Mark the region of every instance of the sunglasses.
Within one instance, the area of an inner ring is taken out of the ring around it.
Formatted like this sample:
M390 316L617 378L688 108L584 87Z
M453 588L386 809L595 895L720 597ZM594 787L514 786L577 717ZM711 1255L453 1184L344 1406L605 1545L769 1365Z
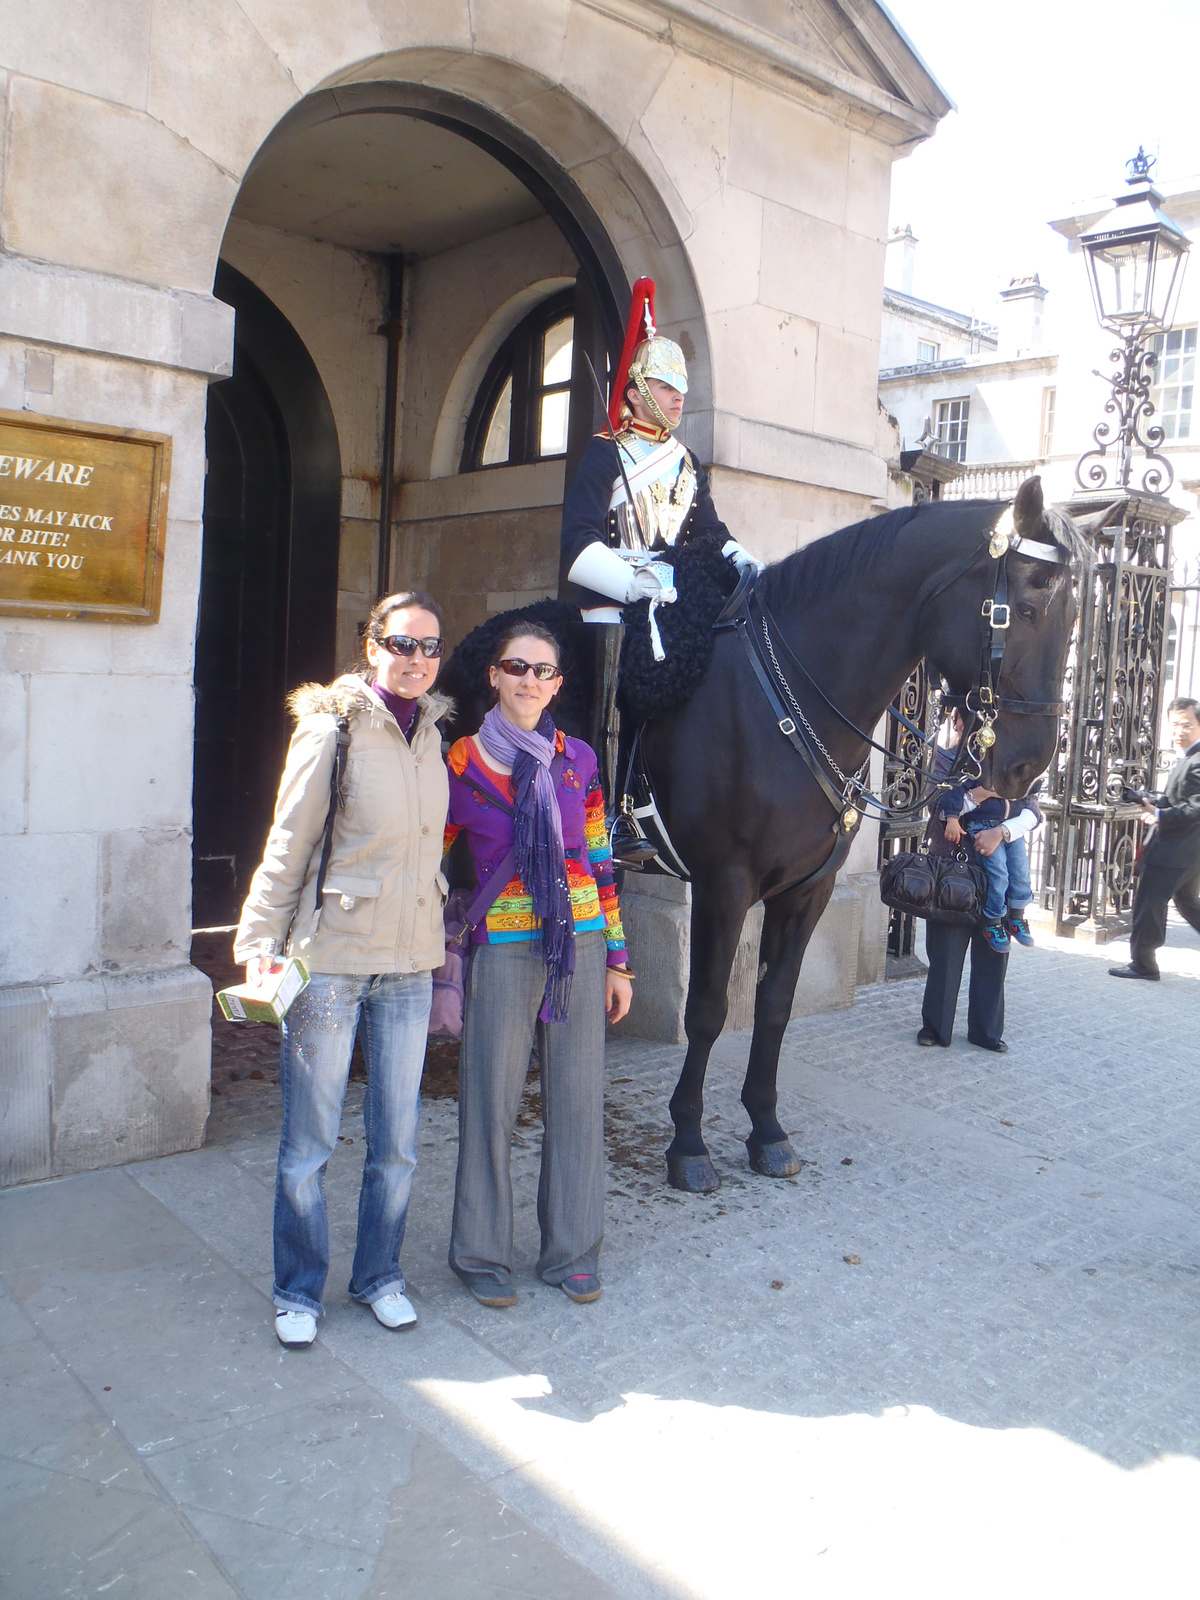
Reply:
M419 648L427 660L433 660L442 656L445 642L439 637L428 637L420 639L403 635L392 635L380 638L375 642L392 655L398 657L413 657Z
M559 666L546 662L528 663L518 658L505 658L497 664L506 674L515 678L521 678L531 671L537 680L547 682L561 675Z

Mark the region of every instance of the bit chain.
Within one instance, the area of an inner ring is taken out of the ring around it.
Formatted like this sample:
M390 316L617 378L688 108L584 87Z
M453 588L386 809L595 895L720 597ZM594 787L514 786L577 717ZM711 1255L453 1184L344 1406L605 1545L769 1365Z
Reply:
M794 695L778 661L765 617L762 617L762 631L767 650L776 679L793 711L808 735L834 774L842 785L844 797L849 800L855 790L862 790L863 779L869 768L870 751L855 775L849 776L843 771L822 741L800 707Z

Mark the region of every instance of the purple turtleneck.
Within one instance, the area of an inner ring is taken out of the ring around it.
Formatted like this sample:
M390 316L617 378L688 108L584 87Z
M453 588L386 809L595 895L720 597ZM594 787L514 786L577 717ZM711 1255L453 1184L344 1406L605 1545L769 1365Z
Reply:
M406 740L410 741L417 714L419 702L418 698L406 698L384 688L376 682L369 686L395 718Z

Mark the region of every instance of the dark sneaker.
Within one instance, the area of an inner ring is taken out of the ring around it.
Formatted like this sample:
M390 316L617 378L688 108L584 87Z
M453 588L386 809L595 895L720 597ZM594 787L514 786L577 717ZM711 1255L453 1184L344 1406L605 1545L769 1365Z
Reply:
M577 1274L567 1277L560 1285L564 1293L574 1302L581 1304L594 1302L600 1298L603 1292L601 1282L595 1274Z
M479 1304L491 1309L507 1309L517 1304L517 1293L510 1282L502 1283L495 1279L484 1276L474 1276L464 1280L466 1286Z
M1151 981L1160 981L1160 971L1146 969L1131 963L1127 965L1108 969L1109 975L1121 978L1136 979Z
M1008 954L1011 947L1009 936L1003 923L986 924L983 931L985 940L993 951L999 954Z
M1033 947L1035 942L1026 917L1009 914L1004 925L1009 935L1017 941L1023 947Z

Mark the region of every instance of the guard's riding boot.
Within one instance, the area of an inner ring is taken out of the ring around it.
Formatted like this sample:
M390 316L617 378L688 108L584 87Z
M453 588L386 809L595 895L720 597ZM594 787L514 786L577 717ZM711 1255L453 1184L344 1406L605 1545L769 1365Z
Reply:
M656 852L654 846L639 836L632 822L624 814L618 814L611 833L614 862L618 865L635 870L642 868L655 858Z

